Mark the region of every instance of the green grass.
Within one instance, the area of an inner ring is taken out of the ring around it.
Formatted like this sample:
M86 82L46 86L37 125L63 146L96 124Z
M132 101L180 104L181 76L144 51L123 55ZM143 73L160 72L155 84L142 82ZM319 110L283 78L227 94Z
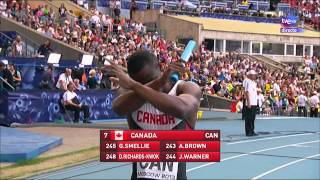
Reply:
M8 166L1 168L2 170L6 170L15 168L25 166L31 165L38 164L45 161L57 158L59 158L73 154L81 153L84 152L99 149L99 146L95 146L95 147L88 148L73 152L69 152L64 154L55 155L47 157L38 157L33 159L27 160L19 161L15 164L10 166Z

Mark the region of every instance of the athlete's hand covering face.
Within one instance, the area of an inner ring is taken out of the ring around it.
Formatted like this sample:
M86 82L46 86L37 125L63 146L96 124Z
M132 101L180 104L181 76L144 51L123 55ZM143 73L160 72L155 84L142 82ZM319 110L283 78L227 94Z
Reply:
M106 65L106 70L111 74L115 76L115 77L110 78L111 81L116 82L123 88L127 89L131 89L137 82L132 79L129 75L125 73L121 67L112 61L108 61L110 62L110 65Z

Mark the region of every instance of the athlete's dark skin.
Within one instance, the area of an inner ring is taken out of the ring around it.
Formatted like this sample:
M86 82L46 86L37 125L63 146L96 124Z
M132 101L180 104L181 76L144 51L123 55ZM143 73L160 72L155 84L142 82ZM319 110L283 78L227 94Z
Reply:
M198 109L200 105L201 91L198 85L191 82L185 82L178 85L177 90L177 96L173 96L167 94L174 85L170 82L170 76L173 71L181 71L181 68L174 64L169 65L163 74L160 73L159 66L146 65L137 73L130 77L116 64L110 61L110 65L106 66L108 70L117 77L112 80L116 80L120 87L129 90L120 94L113 102L113 110L120 115L129 115L134 111L141 107L146 101L152 104L156 108L165 113L174 117L186 120L191 128L195 127Z

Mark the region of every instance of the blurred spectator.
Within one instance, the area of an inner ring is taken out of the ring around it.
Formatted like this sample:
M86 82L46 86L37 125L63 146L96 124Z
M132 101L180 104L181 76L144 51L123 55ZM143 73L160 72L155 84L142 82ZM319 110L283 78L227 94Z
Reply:
M1 76L7 83L5 83L3 83L3 87L7 90L10 91L8 90L12 90L10 86L8 86L11 85L12 86L14 85L13 76L11 72L6 68L4 63L1 60L0 63L0 78ZM6 84L8 83L9 84L9 85L8 85Z
M53 73L53 69L50 65L43 74L42 79L40 83L40 88L43 89L54 89L54 82Z
M121 10L120 11L120 7L118 4L114 10L115 18L118 19L120 18Z
M7 8L7 5L6 0L0 0L0 15L4 15Z
M257 108L257 114L259 114L263 113L263 109L264 101L265 101L264 97L261 93L261 89L259 87L257 90L258 95L257 93L257 101L258 99Z
M81 84L80 85L80 80L78 79L74 79L74 86L76 90L81 91L86 90L86 87Z
M64 3L62 3L61 6L60 6L58 11L59 11L60 18L64 20L67 16L67 10L64 5Z
M64 73L60 74L59 78L56 85L56 88L62 91L66 91L67 89L67 85L71 82L73 82L73 80L71 76L72 70L68 68L66 68Z
M87 83L88 89L96 89L98 84L96 76L96 70L92 69L91 69L89 73L89 78L87 79Z
M310 99L309 101L310 103L310 117L318 117L318 109L320 105L319 102L320 102L319 99L317 91L315 91L314 90L313 95Z
M89 108L87 105L83 104L81 104L78 98L78 95L74 92L75 88L73 83L71 81L67 86L67 90L63 95L64 104L66 109L72 111L74 111L74 123L78 123L80 118L80 112L82 111L84 114L84 118L83 123L91 123L91 121L89 119L90 115Z
M299 96L298 97L297 101L298 105L298 115L300 118L302 114L301 114L303 110L303 116L306 117L307 117L307 113L306 104L308 100L306 96L303 94L306 92L302 91L301 91Z
M19 72L13 64L9 64L8 67L8 69L11 73L13 77L13 87L16 89L20 89L21 83L22 80L20 70Z
M130 19L134 18L133 17L133 13L138 10L138 8L137 4L135 0L131 0L130 13Z
M249 5L249 4L248 0L243 0L241 4L243 5L247 5L245 6Z
M38 50L38 54L44 56L48 57L47 56L52 52L51 46L50 48L51 44L49 40L46 40L45 43L40 46Z
M22 39L21 41L21 36L19 35L17 35L16 39L13 41L12 46L12 56L22 56L23 54L24 49Z

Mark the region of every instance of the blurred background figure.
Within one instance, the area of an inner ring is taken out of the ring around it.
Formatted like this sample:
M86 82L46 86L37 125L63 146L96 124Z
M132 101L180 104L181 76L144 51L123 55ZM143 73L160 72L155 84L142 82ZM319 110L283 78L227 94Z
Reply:
M95 69L91 69L89 72L89 76L87 80L87 83L88 89L96 89L98 84L98 81L96 77L96 71Z
M51 46L51 44L49 40L46 40L45 43L40 46L37 52L39 53L37 54L43 56L47 57L52 51Z
M42 79L40 83L40 88L43 89L54 89L54 84L53 71L53 67L51 66L49 66L45 71L42 77Z
M81 84L79 79L74 79L74 84L75 90L80 91L86 90L86 88L83 84L82 86L82 82Z
M310 105L310 117L318 117L318 110L320 103L317 91L315 91L312 93L313 95L310 99L309 101Z
M13 77L13 87L16 89L20 89L21 85L21 82L22 80L20 71L16 69L16 68L13 64L9 64L8 67L8 69L11 73Z
M67 85L71 82L73 82L73 80L71 76L72 70L68 68L66 68L64 73L60 74L59 78L56 85L56 88L64 92L65 91L67 90Z
M17 57L17 56L20 57L22 56L24 51L25 51L21 37L22 36L17 35L16 39L13 41L12 46L12 56Z

